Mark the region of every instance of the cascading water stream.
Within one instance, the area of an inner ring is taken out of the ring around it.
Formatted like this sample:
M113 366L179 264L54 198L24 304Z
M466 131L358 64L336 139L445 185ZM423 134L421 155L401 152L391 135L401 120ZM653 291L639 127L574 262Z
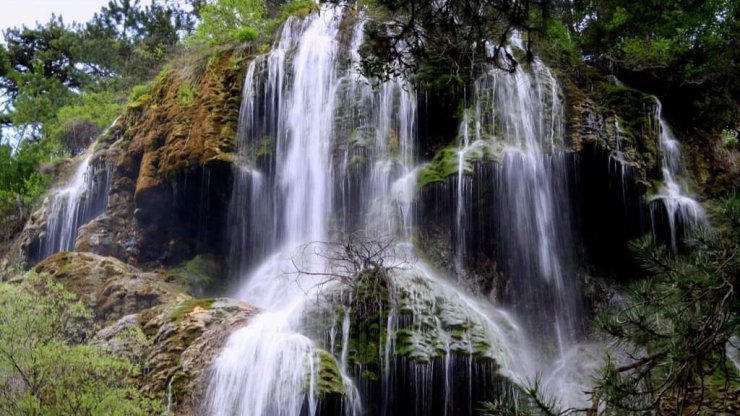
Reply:
M464 247L464 234L467 193L475 191L465 185L464 178L475 161L493 160L493 184L496 193L495 216L491 218L498 226L501 267L510 288L504 300L511 305L535 343L541 367L535 371L541 372L548 389L566 402L578 402L576 389L566 371L582 333L583 319L571 224L566 159L562 141L564 134L564 112L558 83L548 68L536 58L528 67L520 68L511 74L493 68L475 82L473 109L466 111L462 125L457 187L457 247ZM511 40L512 48L521 47L521 40L516 35Z
M241 167L237 170L232 207L235 271L246 276L236 296L263 309L262 314L231 335L213 367L206 405L210 415L283 415L316 414L320 405L322 371L328 353L336 361L342 382L342 414L360 413L359 391L349 376L364 378L368 368L349 353L354 312L352 297L341 295L345 289L320 274L332 274L332 264L320 253L307 249L312 242L329 241L336 234L372 229L372 235L402 241L410 238L417 169L413 167L416 111L415 95L399 80L390 80L376 89L353 69L359 58L357 51L362 41L362 15L354 25L346 60L342 59L342 38L339 28L345 16L342 8L325 7L303 20L289 19L270 53L255 59L248 68L238 134ZM513 379L519 371L513 356L520 334L513 320L506 314L461 293L419 260L394 272L390 285L385 333L377 351L382 381L381 405L369 411L393 415L393 406L412 406L417 415L433 412L434 382L441 374L434 363L441 359L443 414L453 413L453 374L466 368L472 381L474 371L487 383L470 387L460 400L472 414L477 404L470 399L473 389L488 389L497 371ZM410 393L416 396L416 403L393 402L390 385L401 370L414 374ZM406 242L393 251L413 256L413 246ZM396 359L400 347L409 358Z
M675 252L678 247L678 241L682 233L706 223L706 216L701 204L691 197L688 187L685 181L686 174L683 166L680 145L662 115L662 104L656 97L656 104L653 118L657 132L659 148L661 155L661 168L664 182L659 190L651 199L651 213L654 228L656 223L656 203L660 203L665 210L670 234L670 241L671 247Z
M97 164L93 162L92 146L80 162L70 180L65 186L54 191L50 197L46 214L46 227L42 235L37 258L41 260L56 252L73 250L79 228L99 215L106 207L109 193L111 176L110 167L106 164Z
M261 253L274 252L251 272L238 296L265 310L247 326L233 333L215 364L208 397L209 413L216 415L299 415L303 411L313 415L317 408L317 382L320 360L314 341L299 333L300 311L307 295L318 282L312 277L290 280L292 254L301 244L326 238L327 221L331 213L331 163L332 119L336 86L337 36L340 17L336 9L327 8L318 16L301 21L292 19L285 24L279 41L270 54L254 60L250 65L245 83L241 125L240 152L244 158L250 155L249 145L268 135L274 137L274 158L277 164L267 181L257 169L243 168L236 184L233 211L248 210L249 215L237 214L237 222L243 221L239 230L250 229L238 235L242 250L254 249ZM299 259L300 263L312 270L321 269L322 258L308 255ZM271 214L278 217L280 222L264 221ZM349 403L349 409L356 413L359 403ZM287 53L295 54L288 64ZM260 236L267 240L258 244ZM266 83L262 78L266 71Z

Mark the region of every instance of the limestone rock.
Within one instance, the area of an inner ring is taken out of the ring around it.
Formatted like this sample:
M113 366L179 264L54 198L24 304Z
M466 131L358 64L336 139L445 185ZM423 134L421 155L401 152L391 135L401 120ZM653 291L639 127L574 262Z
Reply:
M89 253L64 252L54 254L37 265L33 270L38 273L46 273L59 281L69 290L78 295L81 301L91 307L97 320L101 322L110 322L127 315L132 314L175 299L181 290L177 285L165 281L162 275L155 273L147 273L113 258Z
M140 359L146 371L142 376L142 386L145 391L166 396L171 410L176 415L199 415L208 383L208 370L231 332L245 325L258 310L248 305L230 298L199 299L183 297L164 305L158 306L134 315L127 316L97 333L95 342L117 353L131 357L135 361ZM132 339L128 331L142 330L145 335L145 341L143 345Z

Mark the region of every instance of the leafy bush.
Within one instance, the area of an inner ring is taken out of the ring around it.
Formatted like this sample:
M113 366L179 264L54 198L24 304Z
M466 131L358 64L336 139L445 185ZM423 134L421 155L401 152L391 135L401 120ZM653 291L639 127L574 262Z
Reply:
M58 146L50 140L42 140L38 142L24 141L14 150L9 144L0 145L0 230L1 228L0 239L4 239L20 226L28 215L31 206L46 189L51 179L48 175L42 173L40 167L43 162L50 162L50 156L59 152Z
M143 84L139 84L134 86L131 90L128 97L128 101L131 103L135 102L141 97L148 93L150 86L148 82Z
M178 90L178 101L180 105L185 106L192 105L195 101L197 93L193 88L186 84L182 84Z
M84 124L91 126L97 127L98 131L102 131L110 125L120 113L122 109L120 101L113 92L108 91L93 93L83 93L76 97L73 102L60 108L56 114L56 119L47 124L47 136L55 140L59 140L64 144L64 137L73 134L71 130ZM79 153L79 149L67 148L72 154ZM88 142L82 147L85 147L90 143ZM97 135L91 138L94 139Z
M280 16L281 22L292 16L305 17L314 11L318 9L318 5L315 1L311 0L297 0L293 1L289 1L281 7Z
M136 373L136 368L125 358L111 354L101 348L83 344L90 339L94 327L93 314L59 283L39 275L30 275L20 285L0 283L0 392L0 414L50 415L149 415L162 410L157 403L141 395L130 380Z

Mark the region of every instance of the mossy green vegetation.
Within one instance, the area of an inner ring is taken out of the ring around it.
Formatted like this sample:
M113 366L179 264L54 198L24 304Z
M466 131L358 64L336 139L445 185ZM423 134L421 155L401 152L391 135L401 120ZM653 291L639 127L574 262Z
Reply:
M465 175L471 175L477 162L500 162L503 151L503 145L497 135L492 132L497 126L486 125L482 127L483 139L470 144L466 147L461 149L457 147L450 146L440 149L435 155L433 159L419 170L417 182L417 189L421 189L427 185L444 182L450 177L458 174L461 167ZM460 159L462 152L462 162Z
M187 106L192 105L195 101L196 95L196 91L189 85L184 83L180 85L178 92L178 101L181 106Z
M606 113L613 112L616 116L621 130L624 151L640 169L645 173L646 177L657 177L660 158L658 152L658 129L655 111L657 103L655 97L635 89L616 85L606 82L600 82L596 84L595 93L602 107Z
M358 278L345 287L337 287L335 292L320 302L316 316L329 316L329 321L312 329L320 333L327 330L324 325L339 327L347 318L350 323L347 337L348 345L343 345L342 337L335 337L333 353L346 349L348 370L368 382L380 382L389 363L385 360L405 359L410 363L424 365L454 354L472 356L476 360L488 362L497 367L496 347L491 343L489 328L466 307L463 301L433 283L413 272L402 271L376 274L365 271L365 278Z
M319 370L318 371L318 391L319 395L332 394L336 394L343 395L345 392L344 381L336 361L334 357L328 352L322 349L317 349L316 354L318 361Z
M198 308L206 310L211 308L215 300L211 298L200 299L192 298L178 302L170 312L168 317L170 321L176 322L178 321Z
M456 174L459 166L458 153L456 148L446 147L436 153L432 161L420 169L418 174L417 187L420 189L430 184L444 182L448 177Z
M174 279L187 288L188 293L197 296L202 296L211 290L215 285L219 283L222 271L222 259L216 256L207 254L200 254L189 260L185 261L169 270L167 274Z

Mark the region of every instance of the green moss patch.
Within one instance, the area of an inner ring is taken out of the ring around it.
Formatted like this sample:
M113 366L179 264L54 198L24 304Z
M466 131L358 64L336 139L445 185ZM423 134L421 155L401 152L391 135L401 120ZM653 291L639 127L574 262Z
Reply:
M417 185L419 189L430 184L444 182L450 176L457 174L459 162L458 158L457 149L448 147L439 151L431 162L419 170Z
M214 302L213 298L198 299L192 298L194 299L189 299L178 302L175 306L171 311L168 317L169 321L175 322L181 320L186 315L192 312L197 308L210 309Z
M201 296L209 291L221 281L220 277L223 272L222 264L223 260L218 256L207 254L199 254L193 258L183 262L171 269L167 273L168 277L176 281L187 288L188 293L195 296Z
M332 355L324 350L320 349L316 351L319 364L318 381L318 390L320 395L329 394L339 394L341 395L345 393L343 378L336 361Z

